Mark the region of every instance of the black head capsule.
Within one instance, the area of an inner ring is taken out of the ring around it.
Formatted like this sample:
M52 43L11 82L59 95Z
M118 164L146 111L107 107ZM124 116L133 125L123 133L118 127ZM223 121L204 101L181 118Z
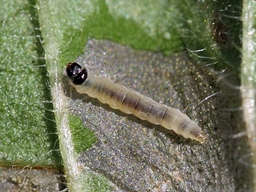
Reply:
M72 81L75 85L80 85L84 83L84 82L87 78L87 71L86 69L81 67L81 65L75 62L71 63L68 63L67 66L66 71L67 75Z

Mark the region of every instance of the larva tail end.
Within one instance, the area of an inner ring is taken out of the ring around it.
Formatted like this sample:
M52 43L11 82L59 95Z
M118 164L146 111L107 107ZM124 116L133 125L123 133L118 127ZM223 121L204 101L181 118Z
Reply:
M204 133L202 132L197 135L196 140L200 142L201 144L205 143L205 142L207 139L207 135Z

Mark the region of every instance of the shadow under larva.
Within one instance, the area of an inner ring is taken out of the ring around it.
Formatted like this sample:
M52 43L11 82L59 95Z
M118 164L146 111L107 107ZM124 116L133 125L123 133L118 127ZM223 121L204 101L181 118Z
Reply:
M180 112L180 110L166 106L166 105L159 103L150 98L139 93L120 84L116 83L109 79L97 76L92 72L87 70L86 68L75 62L68 64L66 68L66 73L69 78L71 82L70 83L75 87L78 92L82 94L86 94L93 98L97 98L101 103L108 104L111 108L119 110L127 114L132 114L140 119L149 121L149 122L163 127L187 138L198 141L202 143L206 141L206 135L199 126L186 115Z

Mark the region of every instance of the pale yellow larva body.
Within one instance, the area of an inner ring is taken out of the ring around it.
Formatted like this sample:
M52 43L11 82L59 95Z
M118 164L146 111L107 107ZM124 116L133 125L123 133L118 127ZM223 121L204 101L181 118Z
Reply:
M76 89L80 93L87 94L93 98L97 98L100 102L108 104L112 108L120 110L127 114L132 114L137 117L143 120L146 120L156 125L160 125L169 130L172 130L183 137L192 139L198 141L202 143L205 141L206 137L200 127L186 115L182 113L177 109L169 107L163 104L157 102L148 97L143 95L120 84L114 83L112 80L100 77L95 75L91 72L89 72L85 81L81 84L77 85L72 83Z

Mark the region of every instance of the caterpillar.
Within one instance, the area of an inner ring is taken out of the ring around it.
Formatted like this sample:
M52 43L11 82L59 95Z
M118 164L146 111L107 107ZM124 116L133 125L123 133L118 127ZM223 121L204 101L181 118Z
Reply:
M183 114L180 110L166 106L166 105L159 103L150 98L139 93L120 84L114 83L112 80L103 78L96 76L93 72L89 72L86 68L75 62L71 62L67 64L66 73L73 85L79 93L88 95L93 98L97 98L101 103L108 104L111 108L119 110L127 114L132 114L140 119L149 121L149 122L154 124L159 125L169 130L171 130L185 138L189 138L203 143L206 139L206 135L197 124L196 122L191 120L187 115Z

